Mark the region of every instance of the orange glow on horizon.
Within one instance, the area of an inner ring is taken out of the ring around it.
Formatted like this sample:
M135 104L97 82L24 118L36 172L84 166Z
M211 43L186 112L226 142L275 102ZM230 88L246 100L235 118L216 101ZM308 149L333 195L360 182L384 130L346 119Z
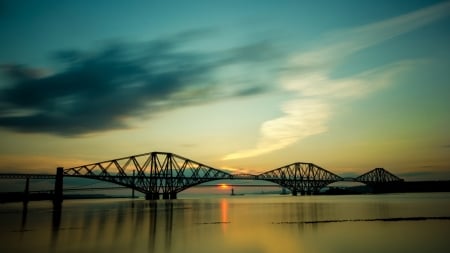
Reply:
M219 189L226 190L230 188L230 185L226 184L220 184L218 185Z

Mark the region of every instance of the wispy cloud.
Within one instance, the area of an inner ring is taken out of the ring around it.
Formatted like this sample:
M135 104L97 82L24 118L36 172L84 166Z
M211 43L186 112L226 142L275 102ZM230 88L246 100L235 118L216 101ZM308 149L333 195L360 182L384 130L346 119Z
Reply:
M329 106L321 101L316 99L308 99L300 100L294 100L284 103L281 109L285 115L279 118L264 122L261 128L262 137L256 148L241 151L227 155L224 159L234 159L257 156L265 153L284 148L294 143L299 140L311 135L318 134L326 131L325 121L329 118Z
M332 115L332 104L342 99L354 99L362 97L383 87L390 85L397 74L402 71L411 67L412 61L403 61L394 63L351 75L343 78L333 78L330 74L339 63L352 54L383 42L387 40L422 27L449 15L450 11L450 2L445 2L407 14L378 22L354 28L340 31L330 34L317 44L318 46L309 51L296 54L290 60L287 67L288 71L280 78L279 82L283 89L295 95L294 99L282 104L281 110L284 115L280 117L263 123L260 129L261 137L256 147L242 150L226 155L224 159L237 159L257 156L284 148L307 137L327 131L327 121Z
M50 73L46 73L18 64L3 64L1 69L10 81L6 87L0 87L0 127L22 132L43 133L67 136L77 136L114 129L130 128L129 119L139 119L151 117L160 112L195 104L201 104L234 97L242 97L260 94L267 91L267 87L261 80L248 80L244 77L231 74L219 76L225 68L237 68L244 69L250 65L263 71L275 59L280 56L268 41L250 43L242 46L216 52L206 52L190 49L186 46L203 34L193 32L143 43L116 43L92 52L68 50L52 54L57 60L59 68ZM265 54L259 54L259 50L264 50ZM241 85L244 79L246 86Z

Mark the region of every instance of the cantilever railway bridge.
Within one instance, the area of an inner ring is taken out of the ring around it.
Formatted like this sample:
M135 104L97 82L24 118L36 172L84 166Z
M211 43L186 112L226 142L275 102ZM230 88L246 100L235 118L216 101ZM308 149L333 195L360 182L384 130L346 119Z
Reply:
M340 181L351 181L360 182L372 186L394 184L403 180L380 167L355 178L343 178L312 163L297 162L256 175L248 174L232 174L172 153L162 152L152 152L143 154L100 162L69 168L57 168L57 175L27 174L0 174L0 178L26 178L28 188L29 178L35 178L46 179L55 178L55 204L62 203L63 177L72 177L89 178L109 182L136 190L145 194L146 199L159 199L161 195L165 199L176 199L178 193L188 188L210 181L225 179L235 179L262 180L272 182L290 190L293 195L302 194L316 194L322 188L332 183Z

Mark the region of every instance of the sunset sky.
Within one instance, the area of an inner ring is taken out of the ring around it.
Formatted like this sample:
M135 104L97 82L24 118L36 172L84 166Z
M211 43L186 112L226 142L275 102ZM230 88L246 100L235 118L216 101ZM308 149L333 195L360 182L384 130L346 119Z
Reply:
M358 175L380 166L405 179L450 179L450 1L444 1L204 1L43 1L0 1L0 172L54 172L57 166L69 167L154 151L172 152L223 170L258 173L296 162L311 162L340 175Z

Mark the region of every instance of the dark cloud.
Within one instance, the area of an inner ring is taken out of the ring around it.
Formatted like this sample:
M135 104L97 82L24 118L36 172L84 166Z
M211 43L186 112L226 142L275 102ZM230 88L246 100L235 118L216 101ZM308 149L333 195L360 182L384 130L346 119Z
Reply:
M230 52L228 58L225 59L230 62L244 62L252 64L254 63L258 63L270 60L276 58L281 53L274 49L273 45L268 41L262 41L257 43L246 45L239 47L233 49L228 52Z
M433 172L427 171L419 171L417 172L410 172L402 173L397 176L401 177L427 177L434 174ZM424 168L431 168L434 166L424 166Z
M249 96L261 93L263 93L268 90L268 87L262 86L250 86L252 87L245 88L238 90L235 94L235 96Z
M450 172L447 167L437 166L423 166L423 171L409 172L404 173L397 175L401 178L405 179L406 181L410 181L410 180L414 181L421 180L419 181L428 180L446 180L450 179Z
M237 85L224 89L222 80L217 80L216 74L220 68L236 64L245 65L252 61L252 69L256 66L264 67L281 55L272 50L269 42L260 42L215 53L203 53L181 47L199 34L193 33L185 33L172 38L137 44L113 43L95 52L88 52L77 50L67 50L54 53L52 57L59 63L60 69L54 73L43 76L41 72L21 65L3 65L2 69L10 83L0 91L0 126L16 131L24 132L45 133L68 136L82 135L107 130L128 128L127 118L147 118L159 112L183 106L214 101L231 97L256 95L266 91L267 87L259 81L252 82L248 77L243 77L246 81L246 85Z
M16 64L3 64L1 65L0 66L0 70L4 72L7 75L8 79L14 82L21 81L38 78L39 77L43 75L42 71L41 71L37 69L28 68L24 66Z

